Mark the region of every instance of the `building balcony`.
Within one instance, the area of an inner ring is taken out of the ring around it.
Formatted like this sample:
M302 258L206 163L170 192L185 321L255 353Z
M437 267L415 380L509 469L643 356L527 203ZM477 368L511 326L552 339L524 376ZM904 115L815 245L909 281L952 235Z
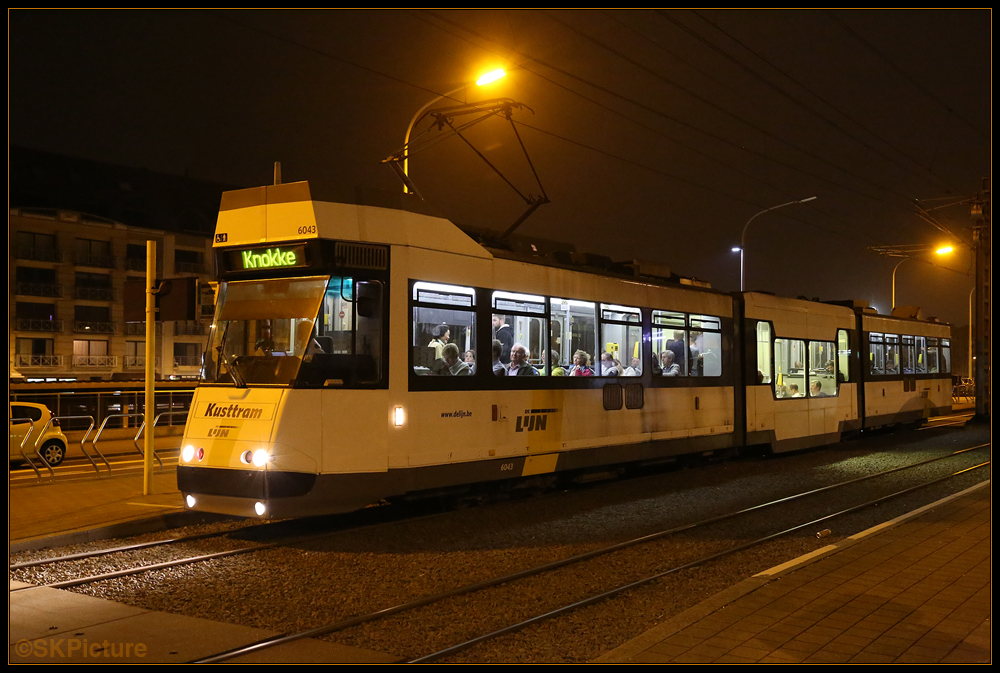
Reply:
M49 248L38 248L22 246L16 246L13 251L13 254L16 259L37 261L56 262L61 262L63 258L62 252L58 250Z
M63 366L64 357L61 355L44 355L22 354L16 354L14 358L14 368L27 369L60 368Z
M73 367L77 368L102 369L113 368L117 366L117 356L109 355L73 355Z
M17 331L34 332L61 332L63 328L63 321L59 320L47 320L23 318L17 318L15 322L15 328Z
M202 361L202 357L200 356L174 356L173 359L174 367L179 368L200 368Z
M201 262L175 262L175 272L180 273L205 274L209 273L205 264Z
M124 261L125 269L129 271L133 271L146 272L146 258L126 257ZM162 264L157 261L156 270L157 274L162 274Z
M200 323L188 322L176 322L174 326L174 332L175 336L204 336L206 333L206 326Z
M57 298L62 297L62 286L57 284L42 283L34 282L16 282L16 294L28 296L49 297Z
M145 356L127 356L129 355L123 357L123 365L124 369L144 369L145 367L146 360ZM162 360L157 356L154 360L154 367L159 368Z
M124 332L126 336L145 336L146 332L146 322L127 322L125 325L125 330ZM158 335L162 335L162 323L156 323L154 329L154 334Z
M85 287L77 286L75 290L75 298L79 300L112 301L116 301L116 292L114 288L108 287Z
M113 256L78 253L75 259L76 266L85 266L110 269L115 269L117 266L117 259Z
M95 334L117 334L117 323L111 322L85 321L77 320L74 323L74 332L78 333Z

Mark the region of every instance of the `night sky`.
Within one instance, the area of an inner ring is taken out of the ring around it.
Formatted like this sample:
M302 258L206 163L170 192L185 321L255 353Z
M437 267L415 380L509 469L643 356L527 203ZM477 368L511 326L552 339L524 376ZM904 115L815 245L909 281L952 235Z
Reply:
M534 212L518 233L567 243L617 260L648 259L727 291L739 289L739 255L730 252L748 219L768 207L816 195L817 200L756 217L747 234L746 288L821 299L861 299L888 313L894 260L868 251L869 246L934 244L950 238L916 213L921 205L950 233L958 251L938 267L913 259L897 272L897 304L921 304L927 314L964 326L972 277L970 200L991 173L992 94L991 9L974 10L802 11L690 10L83 11L9 10L9 143L26 148L246 186L272 183L273 162L281 161L284 181L304 180L334 189L401 192L400 182L381 160L400 148L410 118L422 105L500 65L510 74L490 87L471 88L433 107L504 96L524 105L512 117L551 203ZM461 224L500 232L524 210L526 204L460 140L452 137L410 157L410 175L434 211ZM469 130L467 138L527 196L540 193L509 122L493 117Z

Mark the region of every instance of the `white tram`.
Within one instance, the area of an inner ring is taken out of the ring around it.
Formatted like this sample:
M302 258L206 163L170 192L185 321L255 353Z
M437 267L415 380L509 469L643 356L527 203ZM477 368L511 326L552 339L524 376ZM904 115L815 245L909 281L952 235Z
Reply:
M727 450L761 442L782 451L836 441L844 432L864 427L861 315L850 308L754 294L735 296L680 282L537 261L483 248L447 220L398 211L312 200L307 183L294 183L224 193L215 239L220 286L202 381L192 402L178 473L179 487L191 509L269 518L349 511L383 499L413 494L453 492L479 482L545 480L559 473ZM499 350L501 376L495 374L493 349Z

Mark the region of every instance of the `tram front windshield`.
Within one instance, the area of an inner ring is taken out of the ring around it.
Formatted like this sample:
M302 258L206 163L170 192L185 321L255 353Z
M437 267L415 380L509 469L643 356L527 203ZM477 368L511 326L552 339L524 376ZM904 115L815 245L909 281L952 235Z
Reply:
M244 281L231 281L221 285L217 302L215 322L203 372L203 382L243 386L251 384L278 385L345 385L358 370L354 355L363 353L368 361L372 360L378 335L359 334L356 325L364 326L367 321L357 315L354 285L352 277L315 277Z

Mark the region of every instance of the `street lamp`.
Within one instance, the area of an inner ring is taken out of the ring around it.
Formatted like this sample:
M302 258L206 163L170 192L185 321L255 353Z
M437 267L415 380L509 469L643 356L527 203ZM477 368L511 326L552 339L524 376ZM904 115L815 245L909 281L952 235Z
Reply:
M906 256L898 263L895 266L892 273L892 304L890 314L893 312L896 307L895 278L896 276L896 270L906 261L915 257L910 256ZM952 246L944 246L933 251L938 255L943 255L951 253L954 249Z
M798 204L805 203L816 199L819 197L813 196L804 199L792 201L769 208L759 212L751 217L747 222L742 231L740 249L741 276L740 283L740 291L744 292L744 274L745 238L747 229L752 221L759 216L771 211L788 206Z
M404 139L402 163L402 178L408 178L408 147L412 130L425 111L433 105L444 98L449 97L458 92L466 88L470 85L467 83L452 90L433 99L420 108L413 117L408 126ZM505 76L506 72L502 69L496 69L485 74L479 77L474 83L478 86L482 86L493 82ZM404 179L404 194L411 193L407 185L408 180Z

